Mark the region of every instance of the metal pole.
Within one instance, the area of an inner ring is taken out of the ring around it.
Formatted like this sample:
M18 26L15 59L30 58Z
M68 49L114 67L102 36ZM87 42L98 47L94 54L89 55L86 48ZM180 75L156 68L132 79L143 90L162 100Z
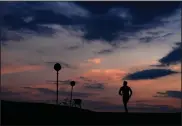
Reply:
M58 70L57 72L57 100L56 101L58 105Z
M73 85L71 88L71 94L70 107L72 106L71 102L72 104L72 97Z

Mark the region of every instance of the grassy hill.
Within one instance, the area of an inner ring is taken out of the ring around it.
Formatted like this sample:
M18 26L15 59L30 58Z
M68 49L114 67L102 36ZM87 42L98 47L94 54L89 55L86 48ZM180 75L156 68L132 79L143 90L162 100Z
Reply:
M67 125L65 124L74 125L78 125L101 124L122 125L120 124L133 125L147 125L151 124L168 125L177 125L181 126L181 113L127 113L129 114L124 113L120 113L100 112L96 112L88 110L76 108L72 108L65 106L60 106L48 104L38 103L13 102L7 101L1 101L1 124L4 125L8 125L15 124L19 125L22 124L26 125L30 124L34 124L41 125L39 124L48 125L58 124Z

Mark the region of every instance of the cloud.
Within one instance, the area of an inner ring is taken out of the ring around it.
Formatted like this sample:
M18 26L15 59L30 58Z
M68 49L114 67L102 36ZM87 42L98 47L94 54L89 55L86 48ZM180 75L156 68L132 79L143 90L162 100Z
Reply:
M45 3L42 7L42 9L48 8L52 10L56 13L57 13L67 16L69 18L71 18L75 16L80 17L89 17L90 13L90 12L78 5L72 2L64 2L60 1L62 2L53 2Z
M84 62L79 63L80 67L84 67L93 66L94 64L98 65L101 64L101 59L99 58L91 58L87 60L82 61Z
M1 74L9 74L22 72L29 71L35 71L44 69L44 66L34 65L27 65L17 66L9 65L11 66L6 66L1 68Z
M11 91L12 90L6 87L1 86L1 96L7 96L5 97L11 96L15 96L16 95L18 96L22 93L17 92Z
M143 42L147 43L153 41L157 38L160 38L157 36L146 36L138 39L142 42Z
M149 66L156 67L165 67L167 65L161 64L153 64L155 65L151 65Z
M101 59L99 58L94 58L92 59L88 59L88 62L96 64L100 64L101 63Z
M2 84L1 89L1 100L11 100L15 101L16 100L23 101L29 99L30 101L33 96L34 99L37 95L38 96L34 91L30 92L27 91L22 89L22 88L13 87L3 86ZM31 95L32 97L30 97Z
M179 7L179 3L166 3L166 5L170 5L172 6L167 6L169 10L165 10L165 7L163 7L163 4L156 4L155 3L151 5L147 3L143 4L139 4L139 6L143 6L143 5L147 6L147 10L148 14L145 13L146 10L139 7L134 8L118 2L118 6L107 6L103 5L103 6L98 5L98 8L102 7L105 12L100 14L95 14L95 8L78 2L35 2L30 4L26 2L8 2L3 5L5 10L2 16L3 27L9 30L18 32L23 33L34 35L54 36L58 32L53 28L48 27L44 25L50 25L55 24L60 25L66 27L74 27L74 31L78 31L80 30L84 32L82 38L88 40L85 42L92 42L92 40L103 40L103 42L108 43L113 46L115 46L121 43L129 40L131 36L144 29L147 29L152 27L156 27L165 23L163 22L170 22L171 20L170 18L176 19L178 11L174 11ZM156 11L150 11L158 5ZM3 40L11 40L14 39L10 37ZM160 17L161 19L155 20L156 17ZM168 19L163 19L164 15ZM26 8L26 12L21 10L25 10ZM121 32L126 34L120 34ZM131 5L134 3L130 3ZM147 41L150 39L146 39Z
M150 31L146 33L148 34L144 37L139 38L139 41L142 42L147 43L155 41L159 41L159 40L168 38L169 37L174 35L174 33L170 33L160 32L150 32Z
M124 24L125 20L123 20L120 18L116 16L104 15L100 16L94 16L88 21L86 23L84 28L86 32L85 33L83 37L87 40L91 41L94 40L104 40L104 41L113 45L114 41L117 37L118 36L117 33L121 31L124 27ZM122 37L126 38L126 36L122 36L120 37L122 40Z
M89 82L92 82L92 80L82 76L78 77L82 80Z
M171 36L175 33L168 33L164 35L161 37L165 37L163 38Z
M58 83L61 84L66 85L70 85L70 82L73 80L59 80ZM49 80L45 81L48 83L58 84L57 83L57 81ZM75 80L76 84L80 83L77 81L76 81Z
M118 69L91 69L91 70L83 74L82 76L86 78L90 78L88 79L93 81L90 83L100 83L101 81L103 82L107 82L111 80L114 81L120 81L122 76L125 76L126 74L126 72L122 70ZM94 80L99 80L99 82L98 82Z
M179 73L174 71L173 71L169 69L148 69L146 70L138 71L134 73L129 74L122 79L131 80L141 80L150 79L154 79L162 77L169 75Z
M4 5L4 9L7 11L1 15L3 17L1 21L2 21L3 27L1 28L4 32L6 30L3 35L4 41L11 40L15 40L24 39L25 36L36 35L42 35L48 37L52 36L57 32L56 29L45 26L48 24L62 24L62 25L66 24L70 24L72 19L67 18L73 16L79 16L84 15L84 10L79 8L78 6L72 3L68 2L34 2L30 4L25 2L6 2ZM14 35L9 35L8 31L14 32ZM16 33L20 33L24 36L22 37L20 36ZM71 10L75 9L73 10L75 11L67 11L70 10L70 7L72 8ZM22 11L25 10L26 8L26 11ZM30 19L31 16L31 21ZM29 19L28 21L26 20Z
M78 45L74 45L72 46L67 47L69 48L65 48L67 49L73 51L71 50L76 50L80 48L80 46Z
M101 90L104 90L104 85L106 84L100 83L86 83L84 87L87 89Z
M41 93L52 95L56 94L56 92L47 88L34 88L28 87L24 87L25 89L36 90L40 92Z
M164 33L164 31L160 30L162 31L149 31L146 33L153 36L157 36L161 34L162 33Z
M131 16L129 8L113 8L111 9L110 9L108 13L114 15L115 15L125 20L129 20L128 21L132 20L132 14Z
M165 56L160 59L159 62L164 65L171 65L176 64L181 62L181 42L176 44L179 46L175 48Z
M63 84L68 84L66 85L71 84L69 83L73 80L64 80L62 81L58 81L61 82Z
M1 34L0 38L3 45L6 45L5 41L8 41L10 39L15 41L19 41L23 39L24 39L24 38L20 32L9 31L5 29L0 29Z
M178 99L182 99L182 92L180 91L176 91L168 90L170 91L161 92L157 92L157 95L153 97L169 97Z
M98 52L96 53L101 54L110 54L114 52L114 49L105 49L101 50Z
M26 89L35 90L40 92L41 93L48 95L55 95L56 93L56 91L46 88L37 88L27 87L23 87ZM86 98L90 96L97 95L92 93L88 93L76 92L74 90L73 96L75 97L79 97ZM66 97L70 95L70 93L71 92L62 90L60 91L59 89L59 95L62 96L66 96Z
M61 61L57 62L45 62L46 64L54 66L55 63L60 63L60 64L63 68L76 69L77 69L77 67L65 62Z
M91 50L90 52L85 52L81 54L82 50L87 50L89 51L88 47L79 50L73 54L69 51L64 49L66 47L71 46L74 42L74 45L80 42L80 37L71 35L69 34L71 33L75 34L71 31L67 30L60 26L60 27L57 28L61 30L61 31L58 37L52 38L40 37L34 36L30 39L24 40L19 41L21 42L10 41L6 42L7 44L8 45L2 47L2 51L1 55L3 60L1 64L10 64L15 65L13 64L34 65L42 65L48 68L53 68L53 67L56 62L61 63L63 68L69 68L68 72L71 69L76 69L80 66L77 66L81 60L87 60L89 55L91 54ZM11 57L12 58L7 58L7 57ZM78 31L77 36L79 33Z
M78 78L84 81L83 84L84 82L84 88L88 89L99 90L104 90L106 83L101 83L95 80L90 79L87 77L81 76Z
M9 27L9 23L7 27L5 23L5 26L1 29L2 33L1 38L2 42L10 41L14 40L12 41L18 41L31 38L31 37L36 35L36 36L53 37L57 31L56 30L46 26L39 24L34 25L36 26L32 26L29 22L25 22L24 25L16 24L15 25L16 26L10 26ZM13 23L9 22L11 21L6 21L8 20L14 20L13 18L7 19L5 17L4 21L5 20L4 22L11 23L11 25L13 25ZM19 26L17 26L16 25L20 25ZM17 22L19 22L18 20Z
M91 21L86 24L85 28L87 32L84 36L85 39L90 40L94 40L99 39L104 40L109 43L109 44L114 45L117 43L126 42L134 34L143 30L149 29L154 27L163 26L166 21L161 20L165 17L161 16L165 13L166 17L172 16L170 14L174 12L175 8L171 8L169 9L171 10L166 13L165 11L161 11L163 7L159 8L159 9L157 13L151 12L151 15L144 13L146 10L140 10L132 8L123 7L118 5L118 7L109 8L107 13L98 16L92 15L94 16L90 19ZM153 39L150 37L144 39L147 40L147 41ZM149 9L148 8L147 11L151 11L152 9L153 8ZM118 39L121 41L117 42L114 41ZM124 34L120 34L121 32L126 33ZM155 18L160 17L159 20ZM147 6L146 3L145 6ZM136 13L132 13L132 12L134 12ZM131 13L130 12L131 9Z

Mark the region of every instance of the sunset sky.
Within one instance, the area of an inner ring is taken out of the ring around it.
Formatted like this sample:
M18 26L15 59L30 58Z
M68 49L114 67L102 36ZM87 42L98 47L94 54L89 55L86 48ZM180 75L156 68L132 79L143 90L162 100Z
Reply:
M71 80L76 80L76 86L74 87L73 98L83 99L83 108L98 111L124 111L122 103L122 98L118 94L119 89L122 85L123 80L127 80L129 85L133 91L133 95L129 102L129 111L134 112L172 112L181 111L181 100L182 96L181 89L181 57L180 53L181 49L181 15L180 2L0 2L1 14L0 13L1 30L1 99L16 101L55 103L56 97L56 84L50 81L56 81L56 72L53 65L58 62L63 66L59 74L59 99L60 101L66 98L70 98L70 92L71 88L69 84Z

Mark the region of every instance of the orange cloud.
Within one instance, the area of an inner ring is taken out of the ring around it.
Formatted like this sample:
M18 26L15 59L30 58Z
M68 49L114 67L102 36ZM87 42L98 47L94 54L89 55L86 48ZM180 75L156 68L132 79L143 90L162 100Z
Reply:
M94 73L101 73L101 70L99 69L92 69L91 72Z
M174 70L178 71L181 70L181 66L179 65L175 65L171 66L171 69Z
M8 74L21 72L28 71L32 71L39 70L45 68L43 66L33 65L26 65L24 66L11 66L3 67L1 70L1 74Z
M115 69L108 69L103 71L107 74L126 74L126 72L121 70Z
M122 77L123 76L127 73L126 72L122 70L116 69L92 69L88 71L88 72L83 75L83 76L94 79L95 80L110 81L118 81L118 80L120 81Z
M79 66L82 67L88 67L92 65L89 63L80 63Z
M100 64L101 63L101 59L99 58L94 58L92 59L88 59L88 60L84 62L79 64L80 67L89 67L93 65L94 64Z
M154 65L158 63L158 61L151 61L151 65Z
M101 63L101 59L99 58L94 58L92 59L88 59L88 62L96 64L100 64Z

